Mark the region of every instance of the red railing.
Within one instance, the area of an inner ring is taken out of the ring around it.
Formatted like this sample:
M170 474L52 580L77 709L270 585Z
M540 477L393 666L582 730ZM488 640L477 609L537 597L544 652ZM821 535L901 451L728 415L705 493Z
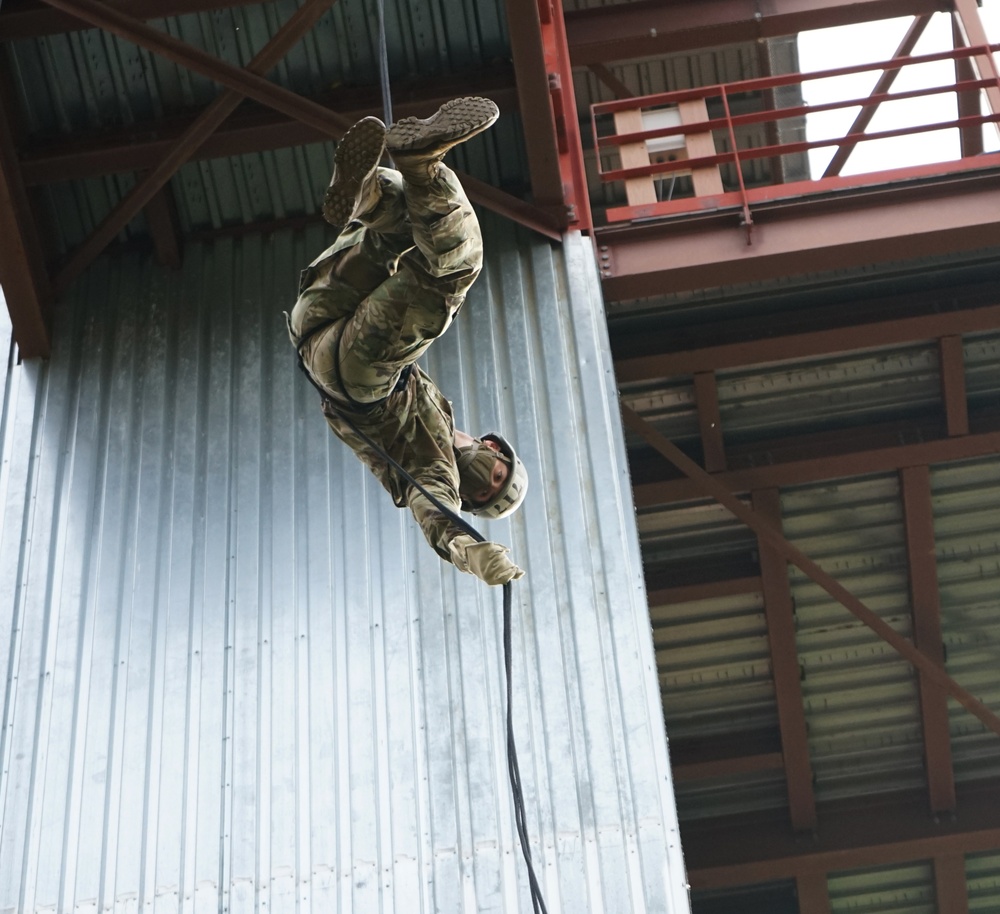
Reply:
M744 168L757 159L777 160L814 149L835 146L845 154L861 143L950 129L981 131L983 123L1000 124L1000 75L991 52L1000 50L1000 45L986 45L803 74L788 74L594 104L591 113L599 174L604 182L625 181L628 204L606 210L608 223L729 209L742 210L742 223L750 230L753 204L839 190L1000 167L1000 153L981 154L947 161L849 176L825 175L821 178L749 187L745 183ZM849 132L838 138L767 143L751 148L739 143L739 129L760 124L775 130L779 122L821 112L858 108L869 113L883 103L946 94L980 93L987 89L987 114L959 116L949 120L873 132ZM733 114L732 99L817 80L875 71L892 73L905 67L944 61L974 61L981 78L956 80L946 85L896 92L876 92L867 96L813 105L803 104ZM693 195L671 200L656 200L655 181L682 173L692 175ZM652 127L650 116L673 110L672 123ZM621 166L604 169L601 156L617 152ZM708 104L713 99L722 116L708 117ZM650 149L673 147L656 154L662 161L651 160ZM730 187L724 186L722 176L725 165Z

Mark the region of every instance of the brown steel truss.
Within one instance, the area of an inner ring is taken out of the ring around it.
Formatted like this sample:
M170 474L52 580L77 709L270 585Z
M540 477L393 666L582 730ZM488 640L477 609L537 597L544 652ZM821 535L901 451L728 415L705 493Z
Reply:
M109 31L224 85L226 89L192 122L166 151L160 150L138 183L52 278L48 276L35 234L23 176L9 128L4 129L4 145L0 152L0 202L4 202L4 218L12 222L5 236L15 239L0 263L21 357L48 356L48 309L51 296L63 292L141 209L153 207L151 225L164 226L155 236L166 260L175 259L172 234L165 218L167 205L159 194L174 173L209 139L244 98L251 98L305 126L321 138L340 138L352 119L276 85L264 77L321 17L334 0L311 0L299 9L244 71L151 27L137 18L94 0L44 0L64 18L31 19L42 12L21 4L16 11L3 13L6 21L20 21L28 31L57 23L69 29L82 23ZM562 222L531 204L466 175L460 176L472 200L556 240L561 240ZM137 9L139 16L153 15L152 7Z

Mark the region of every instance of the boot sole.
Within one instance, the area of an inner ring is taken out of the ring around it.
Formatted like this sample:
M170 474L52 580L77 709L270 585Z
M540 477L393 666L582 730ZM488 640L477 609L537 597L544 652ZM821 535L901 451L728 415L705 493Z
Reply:
M351 127L338 144L334 156L334 169L333 178L326 192L322 209L324 218L330 224L341 227L347 224L353 218L359 194L365 182L373 173L381 160L385 147L386 128L380 120L374 117L366 117Z
M498 119L499 111L495 103L488 99L477 97L453 99L446 103L431 117L424 119L412 117L405 118L393 124L386 134L386 147L391 156L424 156L438 158L442 156L451 148L467 140L490 127Z

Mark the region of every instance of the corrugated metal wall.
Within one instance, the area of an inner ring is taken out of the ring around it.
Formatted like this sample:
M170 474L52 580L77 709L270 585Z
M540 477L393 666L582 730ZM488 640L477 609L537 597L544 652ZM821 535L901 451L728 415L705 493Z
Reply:
M99 261L59 309L51 363L4 364L0 417L0 677L5 684L0 735L0 911L302 911L509 912L530 909L506 781L500 593L456 572L430 552L415 525L327 430L313 392L295 369L279 312L289 306L298 270L325 242L319 229L189 247L182 272L169 274L136 255ZM521 514L490 528L529 573L515 591L514 707L532 850L551 912L686 912L688 907L635 526L598 281L589 242L575 236L556 249L495 220L486 225L488 264L456 326L432 353L428 368L455 402L459 421L478 431L498 426L511 434L533 472L533 488Z

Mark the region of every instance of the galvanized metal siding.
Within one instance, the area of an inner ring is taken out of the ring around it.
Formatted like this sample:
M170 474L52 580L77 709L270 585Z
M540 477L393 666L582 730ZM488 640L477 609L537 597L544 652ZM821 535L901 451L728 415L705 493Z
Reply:
M188 247L182 272L170 274L133 255L99 261L57 313L53 360L14 365L8 325L2 420L0 618L0 673L5 684L1 737L0 911L252 910L504 912L530 910L506 781L500 594L438 560L411 521L324 426L315 394L296 370L279 311L289 306L297 271L325 242L318 230ZM556 248L492 219L487 225L488 264L454 329L434 350L428 368L455 402L459 421L474 430L502 427L516 440L534 477L528 503L516 518L489 527L529 573L515 591L514 709L532 850L551 911L687 912L688 908L639 554L598 282L590 242L573 235Z

